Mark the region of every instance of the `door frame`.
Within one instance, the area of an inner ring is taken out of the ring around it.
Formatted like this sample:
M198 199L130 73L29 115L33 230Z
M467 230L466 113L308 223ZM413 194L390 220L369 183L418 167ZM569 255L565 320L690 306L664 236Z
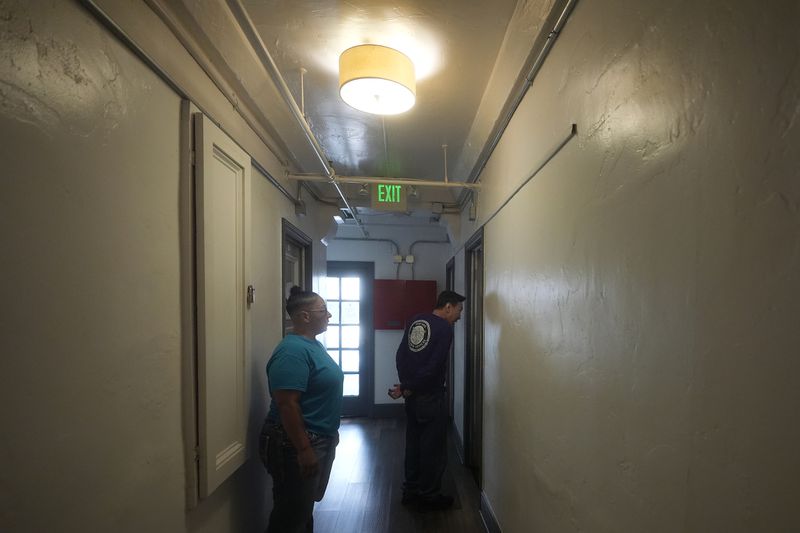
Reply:
M482 489L483 385L484 362L483 345L484 247L484 235L483 228L479 228L465 244L465 281L466 311L464 353L465 358L464 411L464 463L472 472L478 487ZM472 266L478 260L479 277L474 276Z
M345 416L371 416L374 403L374 358L375 334L373 324L373 302L374 262L346 261L327 261L327 276L332 274L338 277L343 277L350 273L354 273L363 279L360 301L360 319L361 332L360 347L363 347L363 352L360 357L359 378L360 395L358 401L344 396L342 409Z
M454 408L455 402L454 385L455 343L451 343L449 355L449 360L448 369L446 377L446 386L448 398L448 412L451 423L454 418ZM446 263L445 276L445 289L455 291L455 257L453 257Z
M312 247L312 239L286 219L282 217L281 222L281 281L282 293L280 314L283 318L282 323L282 336L285 337L287 333L287 327L291 325L291 321L286 314L285 307L286 301L288 297L286 293L286 276L285 267L286 247L287 243L291 243L303 250L303 278L300 283L302 289L308 291L312 289L313 278Z

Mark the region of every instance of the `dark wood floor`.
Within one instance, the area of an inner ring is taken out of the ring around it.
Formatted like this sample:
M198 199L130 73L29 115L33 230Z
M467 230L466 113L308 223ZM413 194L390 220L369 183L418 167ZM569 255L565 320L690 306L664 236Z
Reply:
M453 508L444 511L416 512L400 504L403 474L404 419L361 419L343 419L340 431L340 440L330 482L324 499L315 505L315 533L403 533L407 532L468 533L484 533L484 529L478 511L479 493L470 472L459 463L452 438L449 443L447 472L443 481L443 492L454 495L455 501Z

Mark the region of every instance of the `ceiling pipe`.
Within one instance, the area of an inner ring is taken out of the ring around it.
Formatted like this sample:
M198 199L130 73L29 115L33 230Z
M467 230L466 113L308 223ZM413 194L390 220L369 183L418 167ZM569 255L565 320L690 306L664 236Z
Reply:
M364 236L369 236L357 216L357 211L351 206L337 182L335 171L329 162L321 146L312 131L303 113L296 103L292 94L273 59L269 53L254 24L239 0L227 0L227 4L241 28L244 35L252 47L297 123L300 127L324 170L327 182L333 185L348 210L353 213L355 221Z
M389 239L360 238L335 237L334 236L333 240L349 241L372 242L387 242L393 245L395 251L394 255L400 255L400 249L398 244L396 241ZM399 275L400 263L398 263L396 270L396 279L399 279Z
M395 250L395 255L399 255L400 251L399 244L395 241L390 239L378 238L368 238L346 237L334 237L333 240L350 241L358 241L383 242L387 242L393 245Z
M415 241L410 245L409 250L409 255L414 256L414 247L418 244L446 244L451 243L449 236L444 240L419 240ZM415 272L416 258L412 264L411 262L411 279L414 280L415 278Z
M562 7L559 11L554 7L543 26L552 25L543 44L536 46L541 39L541 34L534 45L523 68L524 76L518 77L514 87L500 114L500 118L496 121L489 141L484 147L469 176L466 181L473 184L482 172L521 102L532 84L565 24L567 19L575 6L578 0L561 0ZM463 210L471 191L462 191L458 200L459 208Z
M305 108L305 97L304 80L304 76L308 71L302 67L299 69L300 75L301 100L300 110L304 118L306 117Z
M378 183L385 184L406 185L451 188L464 188L474 190L479 190L482 184L476 183L454 182L446 182L427 180L420 180L408 178L376 178L353 176L337 176L336 181L342 183L369 184ZM325 182L330 181L325 176L314 174L288 174L286 178L294 180Z
M444 167L444 183L448 183L447 159L447 144L443 144L442 147L443 151Z

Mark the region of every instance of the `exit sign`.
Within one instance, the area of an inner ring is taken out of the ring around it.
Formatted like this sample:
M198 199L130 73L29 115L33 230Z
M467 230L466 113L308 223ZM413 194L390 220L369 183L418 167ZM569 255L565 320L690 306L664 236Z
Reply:
M371 206L373 209L393 211L406 211L407 207L406 188L401 185L385 184L377 183L373 192Z

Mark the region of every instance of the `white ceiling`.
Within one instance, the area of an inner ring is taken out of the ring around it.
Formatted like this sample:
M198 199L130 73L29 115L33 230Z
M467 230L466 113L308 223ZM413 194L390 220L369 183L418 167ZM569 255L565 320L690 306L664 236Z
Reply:
M301 99L300 68L307 69L304 79L305 112L313 131L339 176L399 177L432 180L444 180L443 144L447 144L448 172L450 180L463 180L467 177L455 173L493 69L516 5L515 0L454 0L428 1L420 0L335 2L319 0L247 0L242 2L298 103ZM417 72L417 104L405 114L383 118L354 110L341 101L338 95L338 55L348 47L366 43L387 45L402 51L414 61ZM427 189L422 192L423 201L453 202L460 190ZM317 188L323 196L332 198L336 192L324 185ZM358 186L350 186L346 188L356 197Z

